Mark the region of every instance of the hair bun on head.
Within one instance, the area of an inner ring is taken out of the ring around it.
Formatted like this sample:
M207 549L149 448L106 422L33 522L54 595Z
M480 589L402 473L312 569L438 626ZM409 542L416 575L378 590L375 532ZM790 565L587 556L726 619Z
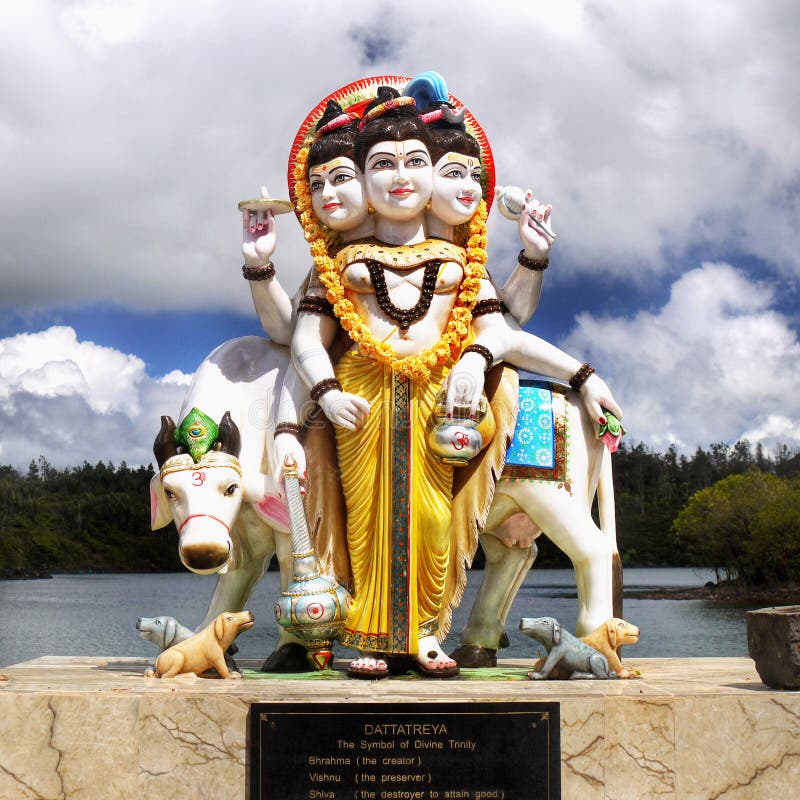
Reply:
M341 105L333 99L327 101L326 107L320 119L315 128L314 142L316 143L338 130L341 133L345 133L352 127L351 134L355 129L353 124L358 119L358 115L343 111Z
M391 86L381 85L378 88L374 102L367 107L369 111L373 105L377 105L400 97L400 92Z
M326 107L323 113L315 127L315 130L318 131L329 122L343 114L343 110L340 104L336 101L330 98L327 102Z
M366 107L364 114L359 124L359 130L361 130L372 121L384 116L391 118L410 116L418 117L415 100L411 97L403 96L393 87L383 85L378 87L375 100Z

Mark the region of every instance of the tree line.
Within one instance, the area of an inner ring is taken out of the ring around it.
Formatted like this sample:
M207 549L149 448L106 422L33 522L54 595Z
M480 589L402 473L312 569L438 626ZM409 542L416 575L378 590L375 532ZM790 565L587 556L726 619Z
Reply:
M150 531L149 482L153 472L152 467L130 467L123 461L117 468L111 462L56 469L42 456L38 461L32 461L25 475L9 466L0 466L0 576L53 571L170 571L183 569L177 555L177 534L173 525L156 532Z
M769 452L742 440L731 446L719 443L685 456L672 447L662 454L642 444L621 446L613 458L618 546L625 566L708 566L719 569L719 576L753 582L800 578L800 534L790 533L800 530L800 454L782 445ZM155 533L149 529L149 483L154 468L107 463L55 469L42 456L23 473L9 466L0 466L0 575L34 571L144 571L183 570L177 555L177 534L172 524ZM544 537L539 537L537 566L569 566L568 560ZM784 556L771 544L778 531L783 531ZM751 498L749 505L735 502L740 495Z

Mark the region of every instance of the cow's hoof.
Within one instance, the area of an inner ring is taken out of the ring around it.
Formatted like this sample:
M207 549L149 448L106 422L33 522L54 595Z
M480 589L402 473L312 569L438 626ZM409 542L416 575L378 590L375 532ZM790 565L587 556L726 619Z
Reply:
M450 656L460 667L471 668L496 667L497 661L496 650L475 645L467 645L465 644L458 647Z
M292 673L314 671L308 660L306 648L296 643L288 643L279 647L267 658L260 668L260 672Z

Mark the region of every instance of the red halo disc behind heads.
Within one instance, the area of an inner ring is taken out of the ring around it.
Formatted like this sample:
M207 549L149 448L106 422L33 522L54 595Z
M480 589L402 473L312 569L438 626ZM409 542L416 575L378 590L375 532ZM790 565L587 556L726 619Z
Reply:
M316 125L325 110L328 100L334 100L346 111L356 111L360 117L366 105L374 99L379 86L389 86L401 92L412 79L406 76L376 76L358 80L338 89L321 100L307 116L294 138L288 159L288 180L290 197L297 215L294 171L297 155L302 146L313 139ZM489 210L494 199L495 175L495 167L492 152L485 132L473 115L466 108L464 120L467 132L477 140L480 146L483 178L483 197ZM457 110L465 105L453 94L449 94L449 100Z

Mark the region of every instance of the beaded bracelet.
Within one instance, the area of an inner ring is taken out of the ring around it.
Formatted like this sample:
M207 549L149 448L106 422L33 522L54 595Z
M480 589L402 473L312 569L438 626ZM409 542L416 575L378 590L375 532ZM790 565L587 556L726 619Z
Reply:
M473 319L487 314L496 313L506 314L509 310L505 303L498 299L491 298L478 301L473 309L472 314Z
M485 372L492 368L494 361L493 355L489 349L485 346L480 344L472 344L465 348L462 355L471 352L481 355L486 361Z
M242 273L244 278L249 281L260 281L270 279L274 277L276 273L274 265L271 260L267 265L262 266L252 267L245 265L242 266Z
M306 295L300 301L298 305L298 313L304 312L327 316L336 319L333 305L325 298L315 295Z
M588 379L596 370L588 363L583 363L573 376L569 380L570 387L577 392L585 383Z
M300 435L302 427L299 424L290 422L281 422L276 425L274 435L276 437L281 434L290 434L296 437Z
M546 257L542 260L536 260L525 255L524 249L522 249L518 256L518 263L522 266L533 271L544 271L549 265L549 257Z
M320 381L313 386L310 392L311 399L317 403L322 396L322 395L332 390L342 390L340 382L335 378L327 378Z

